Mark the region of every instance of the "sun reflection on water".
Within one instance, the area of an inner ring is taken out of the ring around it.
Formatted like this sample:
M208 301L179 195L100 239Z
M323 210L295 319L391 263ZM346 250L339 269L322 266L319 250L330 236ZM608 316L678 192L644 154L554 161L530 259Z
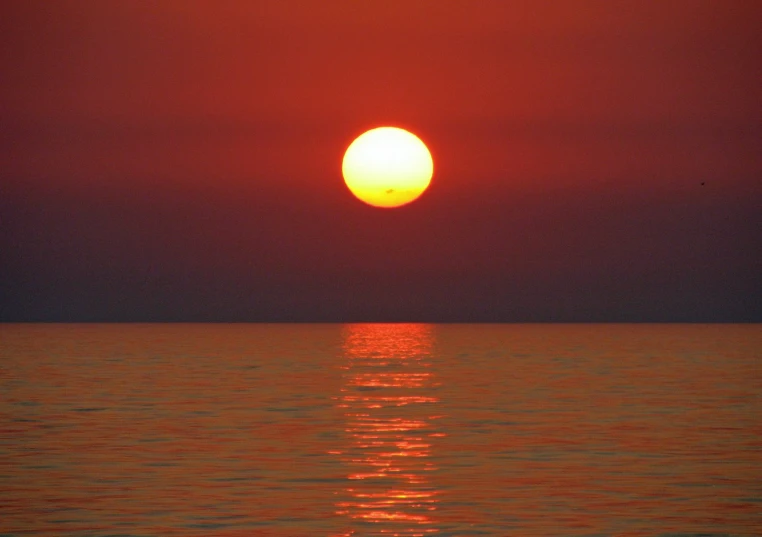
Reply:
M432 459L432 443L442 434L435 426L439 400L435 395L437 384L431 366L434 332L433 326L421 324L351 324L344 327L343 353L346 360L343 386L335 402L346 418L346 445L336 451L348 469L347 486L342 493L344 500L337 503L338 514L349 518L351 529L338 536L363 535L422 537L438 533L435 517L438 492L429 475L436 467Z

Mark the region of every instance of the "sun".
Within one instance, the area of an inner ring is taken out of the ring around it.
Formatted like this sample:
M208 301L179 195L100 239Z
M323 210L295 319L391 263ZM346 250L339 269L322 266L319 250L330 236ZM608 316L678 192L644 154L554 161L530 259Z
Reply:
M398 207L414 201L429 187L433 173L433 160L427 147L417 136L403 129L392 127L380 127L365 132L352 142L345 153L342 166L342 171L345 182L350 191L360 200L375 207L388 208Z

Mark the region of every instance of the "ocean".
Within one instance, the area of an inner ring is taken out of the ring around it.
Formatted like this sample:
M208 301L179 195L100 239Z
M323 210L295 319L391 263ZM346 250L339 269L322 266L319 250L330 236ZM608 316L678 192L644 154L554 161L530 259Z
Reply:
M762 325L595 324L3 324L0 333L0 535L105 536L338 537L361 536L762 536Z

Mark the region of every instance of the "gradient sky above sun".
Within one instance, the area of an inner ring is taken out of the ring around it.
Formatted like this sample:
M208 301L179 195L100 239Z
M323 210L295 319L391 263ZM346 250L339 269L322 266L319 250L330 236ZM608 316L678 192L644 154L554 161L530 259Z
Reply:
M0 21L0 320L154 320L706 321L762 320L759 273L762 265L762 151L760 5L754 2L506 2L342 1L104 2L93 0L50 2L20 0L2 3ZM359 134L378 125L394 125L419 135L430 149L437 172L430 188L418 201L392 211L382 211L358 202L344 185L340 168L344 151Z

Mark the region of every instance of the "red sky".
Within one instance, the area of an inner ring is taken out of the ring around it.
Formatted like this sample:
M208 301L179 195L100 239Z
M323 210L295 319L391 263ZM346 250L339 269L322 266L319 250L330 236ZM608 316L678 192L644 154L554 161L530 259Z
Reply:
M281 1L41 2L5 1L0 14L0 320L131 320L762 321L760 274L762 270L762 140L760 3L752 1L515 2L495 1ZM339 171L343 151L356 135L380 124L405 127L422 137L434 154L435 176L429 192L408 207L386 212L360 204L345 188Z

